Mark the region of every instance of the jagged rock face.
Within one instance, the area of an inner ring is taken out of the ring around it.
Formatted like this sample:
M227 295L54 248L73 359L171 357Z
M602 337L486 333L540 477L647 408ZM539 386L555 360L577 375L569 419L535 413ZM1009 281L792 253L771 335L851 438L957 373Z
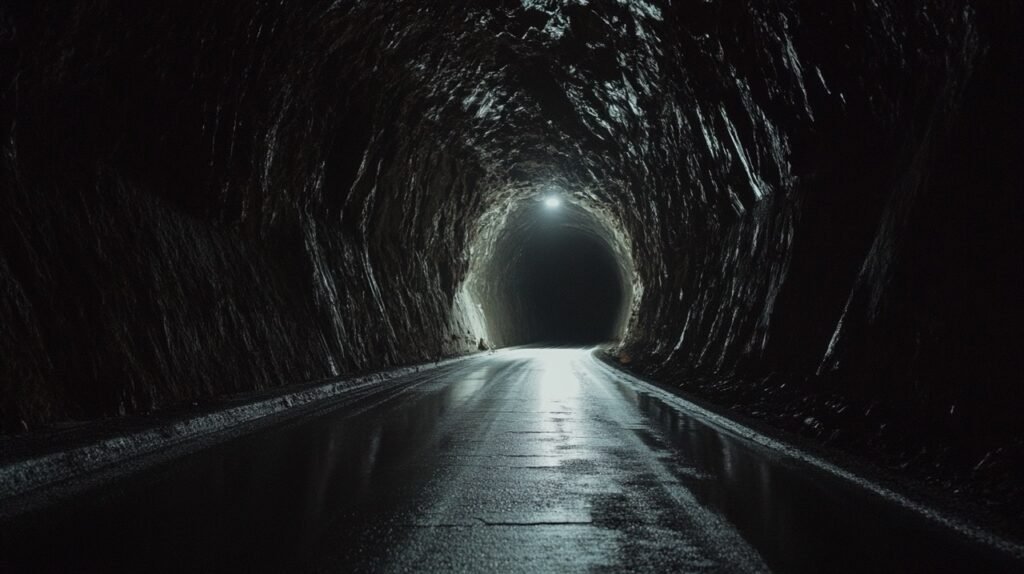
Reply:
M1022 60L1011 48L1022 10L983 3L801 2L786 4L643 0L435 2L395 1L291 3L186 2L170 7L104 0L71 7L25 2L3 8L3 123L0 277L2 416L5 430L53 420L136 412L182 401L475 350L481 339L510 345L553 333L536 295L538 237L552 232L601 275L604 292L586 292L602 320L579 328L598 338L624 336L623 348L650 373L758 377L775 371L814 377L845 392L903 402L928 413L961 412L972 425L1010 424L1019 344L1021 265L1006 243L1019 242L1019 80L1004 72ZM540 200L555 192L566 201L562 214L538 213Z

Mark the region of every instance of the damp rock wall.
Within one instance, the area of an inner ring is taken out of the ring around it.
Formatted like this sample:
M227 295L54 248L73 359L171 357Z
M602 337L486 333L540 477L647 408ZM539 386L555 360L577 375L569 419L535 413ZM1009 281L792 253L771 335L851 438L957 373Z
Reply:
M0 352L0 412L5 432L49 422L139 412L208 397L467 352L486 342L521 342L531 330L520 322L531 303L509 289L504 275L533 231L529 206L556 189L576 214L569 225L612 251L624 292L620 351L644 372L684 386L696 378L800 380L804 388L894 404L931 424L976 433L1015 428L1020 338L1020 237L1021 81L1021 9L1011 2L775 2L494 0L457 6L433 1L252 2L196 1L157 7L110 0L70 6L15 1L0 8L3 154L0 170Z
M144 411L221 394L263 388L475 350L481 334L472 332L472 311L457 297L456 286L467 264L462 252L479 171L463 160L455 133L414 107L422 89L399 64L412 48L389 52L383 45L397 34L386 21L359 20L346 8L195 2L157 8L129 2L93 2L70 6L17 3L5 7L5 63L3 93L5 110L0 225L3 237L0 271L2 422L8 432L55 420L95 418Z

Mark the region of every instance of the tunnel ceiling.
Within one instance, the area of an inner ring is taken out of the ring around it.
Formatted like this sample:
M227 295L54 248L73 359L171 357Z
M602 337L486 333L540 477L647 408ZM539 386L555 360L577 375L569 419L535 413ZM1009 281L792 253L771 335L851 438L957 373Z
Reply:
M543 223L539 200L554 192L565 200L561 229L614 262L620 303L611 321L624 353L652 374L761 377L776 372L826 379L848 390L945 412L953 402L978 413L1014 368L1012 326L1020 318L1003 310L1020 270L998 247L1019 231L1018 177L1010 167L1020 126L1019 85L1000 71L1021 62L1019 53L1003 49L1019 31L1020 7L976 3L748 2L640 0L439 2L384 0L294 3L185 2L166 7L105 0L74 6L10 2L2 10L4 121L0 316L4 321L3 427L12 430L51 420L143 411L188 400L449 355L530 338L515 266ZM983 361L991 392L965 395L955 378ZM989 193L986 202L971 201L976 183ZM981 298L974 283L988 279L991 290ZM966 350L958 343L964 331L976 334Z

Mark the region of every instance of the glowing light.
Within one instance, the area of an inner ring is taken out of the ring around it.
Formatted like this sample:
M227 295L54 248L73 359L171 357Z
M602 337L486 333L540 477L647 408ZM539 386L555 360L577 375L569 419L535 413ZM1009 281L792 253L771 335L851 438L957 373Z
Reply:
M559 207L562 203L560 198L553 196L549 196L544 200L544 204L547 208L551 209L555 209Z

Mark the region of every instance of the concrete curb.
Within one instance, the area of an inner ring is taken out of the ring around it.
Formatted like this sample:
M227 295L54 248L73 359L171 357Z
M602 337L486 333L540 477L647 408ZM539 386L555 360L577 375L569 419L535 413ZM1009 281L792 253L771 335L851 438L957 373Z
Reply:
M247 403L193 416L147 429L99 440L93 443L63 451L16 461L0 468L0 502L23 496L72 478L97 472L111 466L231 429L273 415L281 414L401 377L432 370L474 357L475 353L434 362L417 364L344 379L335 379L324 383Z

